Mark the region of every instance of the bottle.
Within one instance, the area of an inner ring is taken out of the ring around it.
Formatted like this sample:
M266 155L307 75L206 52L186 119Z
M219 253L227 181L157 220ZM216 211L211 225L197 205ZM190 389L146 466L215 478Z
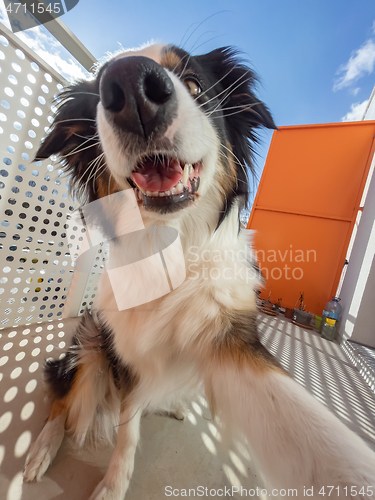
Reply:
M340 318L342 312L342 308L339 302L341 299L337 297L333 297L332 300L326 303L323 311L322 318L321 327L320 331L323 337L329 340L333 340L337 337L337 332L338 322Z

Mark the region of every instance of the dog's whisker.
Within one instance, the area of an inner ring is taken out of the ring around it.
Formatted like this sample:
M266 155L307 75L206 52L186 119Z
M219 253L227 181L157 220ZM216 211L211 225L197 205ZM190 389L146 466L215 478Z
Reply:
M187 36L188 33L190 29L197 25L199 23L197 22L193 23L186 29L186 30L179 44L179 47L183 48L184 47L184 43L183 43L185 36Z
M192 54L187 53L182 57L180 59L172 69L171 71L174 73L179 65L186 59L189 59L190 61L191 55ZM205 44L208 43L216 38L218 38L218 36L215 36L199 45L196 47L194 47L194 50L196 50ZM185 64L185 68L178 73L178 77L181 78L183 74L185 69L186 69L186 65ZM203 93L200 95L204 95L204 91Z
M224 91L218 94L219 95L214 98L221 96L220 95L224 93L225 94L223 98L217 103L214 109L215 110L220 106L240 87L247 81L250 81L250 79L246 80L243 80L234 87L233 84L230 88L230 91ZM243 78L241 77L237 79L236 83ZM209 102L213 100L213 97L212 99L203 104L207 104Z
M74 134L73 132L73 135L79 137L83 139L88 139L88 140L90 139L99 138L99 134L97 133L94 134L90 136L84 136L75 132Z
M249 106L244 110L244 109L229 114L225 114L225 117L228 117L236 115L245 111L250 111L255 114L260 118L261 117L260 114L253 109L252 110L253 106L257 105L258 103L253 104L255 105ZM214 117L211 119L215 119L218 117Z
M110 194L110 185L112 177L112 176L111 172L109 177L108 184L108 197Z
M220 102L217 106L218 106L228 98L229 98L232 93L238 88L245 83L251 81L251 78L246 76L247 75L241 75L241 76L226 89L225 89L218 94L214 96L210 99L199 105L199 108L201 108L207 105L207 104L221 96L222 94L226 94L225 96ZM239 82L240 82L236 87L235 85Z
M82 144L82 142L75 147L69 154L61 155L59 155L60 160L61 159L65 159L64 158L71 154L80 152L79 148L80 148L89 142L93 140L93 138L91 137L87 138L85 137L81 137L85 139L86 139ZM98 143L97 141L96 146ZM75 133L74 135L76 135Z
M98 159L103 157L106 154L103 152L98 155L92 160L88 163L88 167L91 167L93 163L97 161Z
M189 40L198 29L205 23L212 18L218 15L220 15L224 13L231 12L227 10L221 10L221 11L213 13L213 14L205 18L203 21L199 23L189 36L184 43L181 48L185 48L184 47L188 42Z
M238 183L242 183L248 192L248 196L251 193L250 188L250 183L252 186L251 190L255 192L257 183L259 183L259 179L257 179L255 174L252 170L252 183L251 184L250 180L248 173L248 169L237 157L231 150L222 143L220 143L221 148L225 149L229 153L232 155L231 160L224 151L219 151L218 154L230 162L230 161L237 165L241 168L245 175L246 181L244 181L235 176L232 176L226 172L227 176L234 179L238 186Z
M213 37L203 42L197 46L194 45L192 51L194 50L195 51L206 44L209 43L217 38L218 38L222 35L218 35ZM185 58L189 58L190 60L190 54L187 54L181 58L181 63ZM184 72L185 71L180 71L179 75L177 75L181 78ZM174 68L173 67L173 72L174 72L179 64L178 62ZM200 36L197 41L201 38L204 34ZM203 93L200 95L204 95L204 91Z
M77 185L81 185L84 178L89 170L92 169L93 164L99 161L103 158L104 154L104 152L100 154L90 162L88 163L87 170L86 168L80 178L76 181Z
M230 179L234 181L236 186L240 183L244 185L246 191L248 190L249 186L249 178L247 173L246 166L242 164L239 160L231 159L226 155L224 151L219 150L217 154L229 162L231 161L235 164L241 167L241 168L244 172L247 180L245 181L244 181L236 176L232 175L226 171L224 173L225 176ZM236 193L236 189L234 187L230 187L230 189L234 194ZM210 140L209 136L204 138ZM221 191L224 195L225 196L226 196L225 192ZM223 147L222 143L219 145ZM225 209L224 211L221 212L225 212Z
M245 165L243 165L243 164L233 152L233 151L223 144L221 142L221 147L222 147L232 155L235 159L238 165L242 168L246 178L249 183L249 180Z
M95 172L92 183L93 185L93 191L96 192L96 180L102 175L103 175L106 170L107 162L105 162L96 169L95 168Z
M97 93L89 92L81 92L71 91L67 91L69 92L69 96L74 95L89 95L99 97L101 96Z
M72 152L60 156L61 159L64 159L74 154L75 154L79 153L83 151L99 145L101 144L100 141L97 142L83 148L76 150L70 151ZM80 144L79 148L81 146Z
M196 50L202 46L206 43L208 43L216 38L217 38L217 36L213 37L210 39L197 46L196 45L199 40L205 35L211 32L206 32L201 35L198 38L191 49L186 55L181 58L181 63L186 57L186 62L184 67L177 76L180 78L182 77L191 58L193 54L193 51ZM177 66L180 63L176 63L178 64L174 67L174 71L175 70Z
M198 96L201 97L203 96L228 77L231 73L233 71L239 67L239 65L235 65L229 69L227 73L223 75L223 76L207 89ZM218 97L217 95L216 97Z
M220 147L224 149L234 157L230 160L226 154L222 151L219 150L218 153L220 155L227 159L228 161L232 161L232 162L240 167L243 171L247 180L247 183L251 183L250 182L246 168L246 167L238 158L233 152L233 151L226 146L221 142L220 143ZM207 140L213 144L216 142L206 135L202 136ZM237 179L238 181L241 179ZM202 138L199 139L202 140Z
M210 112L208 116L211 116L213 113L218 112L224 112L232 110L238 110L239 112L244 111L246 111L254 107L255 105L260 104L260 101L248 105L244 104L242 105L226 107L222 107L218 109L216 109Z
M75 121L83 122L86 121L92 122L96 124L96 120L95 119L87 118L70 118L68 119L61 120L57 119L54 123L54 126L59 124L64 123Z
M190 53L186 59L185 65L181 71L178 76L179 78L183 78L182 77L185 72L191 58L191 57Z
M92 166L89 175L85 181L85 183L87 183L88 184L91 179L94 178L94 182L96 177L96 176L101 169L106 165L106 161L105 163L100 165L100 163L102 159L102 157L98 157L95 162Z

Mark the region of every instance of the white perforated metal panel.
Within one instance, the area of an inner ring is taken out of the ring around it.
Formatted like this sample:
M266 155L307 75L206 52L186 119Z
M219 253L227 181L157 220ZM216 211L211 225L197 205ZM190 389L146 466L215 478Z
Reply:
M53 98L63 87L64 80L53 70L13 37L0 35L0 197L1 226L0 231L0 328L38 321L58 319L62 314L73 272L70 256L71 243L67 242L67 217L76 207L69 195L68 181L57 163L52 159L41 162L31 163L41 140L45 135L53 119L54 107L52 103Z

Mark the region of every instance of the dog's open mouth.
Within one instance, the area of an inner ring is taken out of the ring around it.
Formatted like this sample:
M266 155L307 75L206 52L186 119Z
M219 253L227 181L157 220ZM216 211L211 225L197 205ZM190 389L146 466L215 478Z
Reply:
M199 187L202 162L190 164L175 158L162 155L150 155L139 159L136 167L131 176L132 180L136 186L136 192L138 199L143 201L143 207L156 208L169 207L184 202L194 201L194 196Z

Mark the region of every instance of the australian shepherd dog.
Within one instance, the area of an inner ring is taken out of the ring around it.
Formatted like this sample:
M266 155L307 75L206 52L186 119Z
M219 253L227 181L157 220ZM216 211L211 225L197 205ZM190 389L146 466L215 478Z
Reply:
M256 76L231 48L220 48L204 55L194 56L175 46L155 44L117 54L96 69L94 79L75 83L60 94L54 124L35 156L39 160L58 154L83 207L104 199L122 200L113 195L129 191L133 197L145 228L168 227L176 231L185 260L186 277L180 284L146 304L118 307L115 290L106 271L101 276L97 296L91 311L83 315L70 348L63 358L45 363L44 376L51 400L50 416L29 453L24 472L25 481L40 480L58 451L67 431L82 445L90 435L99 440L116 432L114 449L107 472L92 494L89 500L119 500L124 498L132 475L142 413L164 411L182 420L184 415L183 394L196 388L203 391L213 416L232 433L244 435L251 453L271 488L294 488L302 498L304 488L312 488L317 499L322 487L332 487L330 496L344 498L368 498L374 496L375 476L375 455L366 444L289 376L260 342L257 333L256 291L261 285L261 278L251 254L249 242L239 222L239 211L247 199L256 132L259 127L276 128L268 108L255 95ZM121 229L121 201L107 203L104 232L110 227L116 235ZM148 276L134 276L132 280L123 280L123 287L129 291ZM127 253L127 245L116 244L111 247L115 254ZM215 280L200 271L215 269ZM193 254L193 268L188 261Z

